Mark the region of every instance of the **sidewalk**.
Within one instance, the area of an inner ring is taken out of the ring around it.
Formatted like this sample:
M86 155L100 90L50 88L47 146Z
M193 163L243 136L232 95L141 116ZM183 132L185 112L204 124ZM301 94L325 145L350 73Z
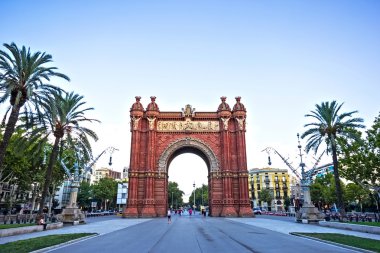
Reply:
M305 224L293 222L276 220L269 219L263 218L228 218L228 220L254 226L263 228L281 233L288 234L292 232L309 233L335 233L355 236L364 238L368 238L378 240L380 240L380 235L353 231L347 230L339 229L324 227L314 224Z
M151 220L152 219L125 219L119 218L121 219L115 219L96 222L81 225L71 226L66 226L62 228L58 229L49 230L38 232L29 233L11 236L5 237L0 238L0 244L4 244L10 242L21 240L49 235L60 234L83 233L97 233L101 235L116 231L122 229Z
M0 245L9 242L21 240L55 234L85 233L97 233L101 235L113 232L122 229L151 220L152 219L123 219L116 219L94 222L82 225L68 226L58 229L44 231L31 233L0 238ZM318 225L308 224L262 218L225 218L228 220L258 227L286 234L293 232L316 233L336 233L355 236L365 238L380 240L380 235L345 230L332 228L323 227Z

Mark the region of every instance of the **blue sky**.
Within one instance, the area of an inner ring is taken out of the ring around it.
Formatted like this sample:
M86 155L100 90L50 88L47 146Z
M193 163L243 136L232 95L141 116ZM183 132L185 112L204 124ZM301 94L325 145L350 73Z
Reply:
M103 123L94 127L101 139L93 145L95 156L110 145L120 149L114 156L114 170L120 170L129 164L130 141L129 122L129 109L136 95L141 96L144 107L149 103L149 97L155 95L161 111L179 110L189 103L199 111L216 111L222 96L227 96L229 104L233 105L235 96L241 96L248 112L246 137L247 141L248 168L267 166L267 155L260 151L269 146L274 148L294 162L296 168L298 163L296 133L305 131L303 125L309 121L304 117L318 102L336 100L344 103L343 111L358 110L366 125L371 125L380 110L380 1L256 1L252 0L218 1L34 1L2 0L0 4L2 20L0 27L0 42L28 46L34 51L45 51L53 55L54 65L73 80L67 84L57 80L56 83L85 96L88 105L96 108L93 115ZM193 180L198 185L206 181L207 173L203 161L188 167L189 161L201 161L190 155L184 155L175 159L169 171L171 178L188 178L179 184L187 194L191 192ZM277 157L272 157L273 167L286 167ZM98 166L107 166L108 158L104 157L98 162ZM312 160L310 155L307 164L312 166Z

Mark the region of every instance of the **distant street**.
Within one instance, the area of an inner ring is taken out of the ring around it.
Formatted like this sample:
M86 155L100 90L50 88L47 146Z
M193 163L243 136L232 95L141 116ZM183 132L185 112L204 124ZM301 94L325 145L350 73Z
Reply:
M283 253L306 252L310 253L331 252L356 252L350 250L294 236L272 231L266 229L235 222L224 218L213 218L209 217L205 218L199 215L190 217L184 216L173 215L172 223L168 224L166 218L158 218L133 226L56 249L48 252L68 252L72 253L83 252L174 252L182 253L207 252L251 252L264 253L279 252Z

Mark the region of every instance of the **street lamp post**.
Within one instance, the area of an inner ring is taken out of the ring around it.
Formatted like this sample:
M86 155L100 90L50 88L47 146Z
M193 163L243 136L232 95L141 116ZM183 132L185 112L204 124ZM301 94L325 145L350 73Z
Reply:
M204 205L203 200L203 183L202 186L202 207Z
M173 192L171 192L171 206L173 209Z
M194 212L195 210L195 182L193 183L194 195L194 204L193 202Z
M250 174L251 178L250 177L251 185L251 205L253 209L254 206L254 190L253 177L253 173Z
M310 183L310 179L306 177L305 168L305 164L302 157L303 155L301 149L302 147L300 143L299 134L297 133L298 142L298 146L300 158L301 176L301 187L303 195L304 203L303 201L302 207L299 213L297 213L297 218L295 219L299 222L302 222L307 221L307 223L320 221L322 218L318 208L311 204L310 189L309 187Z
M303 155L301 151L302 146L300 144L299 133L297 133L298 142L298 146L297 146L299 150L300 161L301 173L301 187L303 191L304 195L304 202L305 204L309 204L310 199L308 199L306 198L311 196L305 196L308 195L307 192L309 193L309 189L308 185L306 181L305 172L305 163L303 163Z

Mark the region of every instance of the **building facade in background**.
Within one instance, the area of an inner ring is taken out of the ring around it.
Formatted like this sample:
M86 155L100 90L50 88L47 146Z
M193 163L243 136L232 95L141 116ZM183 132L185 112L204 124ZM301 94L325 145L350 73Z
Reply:
M116 180L120 180L122 175L121 172L118 172L108 168L106 168L102 167L104 168L95 169L95 170L91 178L91 180L90 184L93 184L97 182L102 178L112 178Z
M287 169L269 168L263 168L261 169L256 168L249 170L249 176L248 180L249 190L252 207L259 207L268 211L269 207L273 211L285 211L284 200L291 197L290 187L291 183L291 177L288 173ZM265 202L260 199L260 191L264 189L269 189L272 195L273 199L270 204Z

